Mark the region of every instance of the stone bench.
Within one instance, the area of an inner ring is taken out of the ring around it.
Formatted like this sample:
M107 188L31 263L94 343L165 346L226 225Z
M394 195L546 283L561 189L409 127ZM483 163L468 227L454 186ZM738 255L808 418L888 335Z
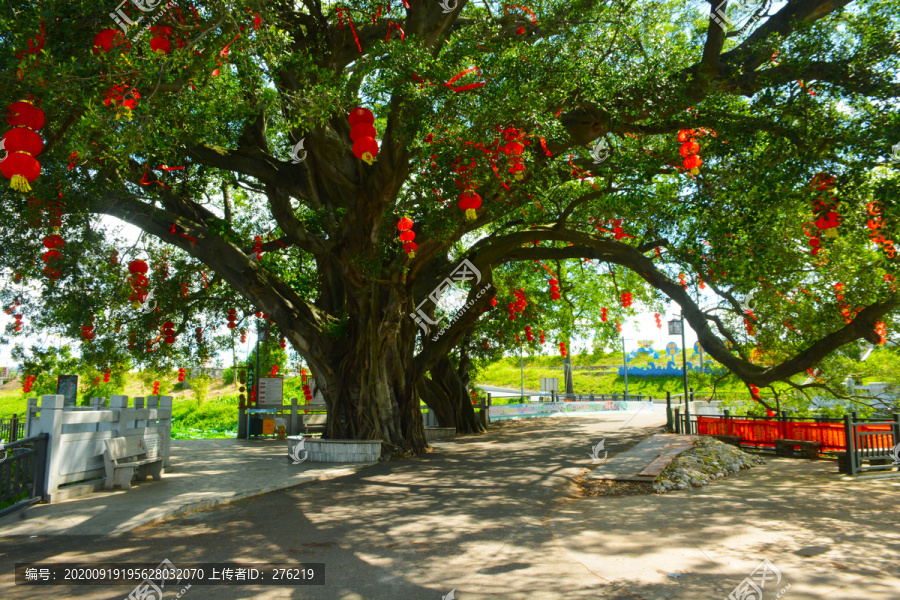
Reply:
M103 455L106 474L105 489L109 490L118 485L123 489L130 489L133 477L144 481L149 475L159 482L163 466L163 458L159 456L158 447L148 449L147 440L143 437L132 436L115 438L105 440L105 449Z
M817 441L782 439L776 439L774 442L776 455L783 456L793 457L795 452L795 448L800 447L800 456L812 459L818 459L822 443Z
M350 462L377 462L381 456L381 440L326 440L301 436L288 436L288 455L290 456L295 447L302 439L303 447L300 458L304 461L315 462L334 462L339 463Z
M453 439L456 434L456 429L453 427L429 427L427 426L424 428L427 442L448 439Z

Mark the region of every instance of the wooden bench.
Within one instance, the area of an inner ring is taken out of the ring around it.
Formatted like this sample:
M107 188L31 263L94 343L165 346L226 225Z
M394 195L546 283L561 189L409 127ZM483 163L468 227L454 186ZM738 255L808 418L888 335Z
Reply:
M312 430L324 432L327 420L327 414L310 414L308 415L303 415L303 421L304 433L308 433Z
M812 459L818 459L820 450L822 443L817 441L782 439L774 439L776 456L784 456L793 457L795 447L799 447L801 456Z
M117 484L123 489L130 489L132 479L136 477L141 480L145 480L148 476L152 476L155 480L160 481L163 464L163 459L159 454L158 438L155 447L148 448L147 440L143 437L132 436L115 438L105 440L105 450L103 455L106 473L105 490L113 489Z

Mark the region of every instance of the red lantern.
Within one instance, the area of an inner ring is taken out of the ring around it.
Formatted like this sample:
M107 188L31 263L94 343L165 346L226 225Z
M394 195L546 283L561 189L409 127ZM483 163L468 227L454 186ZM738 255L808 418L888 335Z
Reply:
M415 233L411 230L406 230L401 233L399 237L400 241L405 242L409 242L415 240Z
M171 40L165 37L158 36L151 38L150 45L152 51L156 53L165 55L172 51L172 45Z
M95 37L93 43L93 53L97 54L101 52L108 52L113 48L123 43L128 44L123 33L119 30L113 29L106 29L98 33Z
M51 234L53 235L46 236L43 241L44 246L49 249L56 249L61 248L65 246L65 242L61 236L55 234Z
M411 241L407 242L403 245L404 251L408 254L409 258L415 258L415 252L417 249L417 244Z
M522 144L516 141L510 141L502 149L504 153L514 156L518 156L522 154L524 147Z
M50 262L58 259L62 257L62 253L55 249L51 249L42 254L42 259L45 264L49 264Z
M608 309L606 308L602 308L601 319L605 323L608 319Z
M678 134L678 138L677 138L679 142L686 142L694 138L695 132L692 128L689 130L680 130Z
M684 159L683 164L685 169L689 170L693 175L697 175L699 172L699 168L702 164L702 160L699 156L695 155L691 155Z
M699 154L699 144L695 141L691 140L682 144L680 151L681 156L685 158L693 154Z
M360 137L353 144L353 154L359 159L370 165L374 163L379 150L376 140L371 137Z
M149 268L147 264L143 261L138 259L130 262L128 268L130 273L135 274L144 274L148 272Z
M413 227L414 223L412 219L408 217L402 217L398 222L398 230L403 231L411 229Z
M350 134L351 140L355 142L358 139L366 137L375 138L377 134L375 127L370 123L359 123L352 127Z
M22 101L11 104L7 109L7 114L6 119L8 124L13 127L18 127L23 126L35 130L42 128L44 124L45 120L43 111L28 101Z
M43 142L40 136L28 127L21 126L11 129L2 138L3 147L10 153L23 152L32 156L37 156L43 151Z
M460 209L465 211L466 220L474 220L477 218L476 211L482 206L482 198L473 190L467 190L462 193L459 200L458 205Z
M31 191L30 184L41 174L41 164L32 156L23 152L18 152L13 154L8 154L6 158L0 163L0 171L3 175L11 180L11 187L18 191L24 192Z
M374 124L374 114L367 108L358 107L349 112L348 121L351 127L352 128L359 124Z

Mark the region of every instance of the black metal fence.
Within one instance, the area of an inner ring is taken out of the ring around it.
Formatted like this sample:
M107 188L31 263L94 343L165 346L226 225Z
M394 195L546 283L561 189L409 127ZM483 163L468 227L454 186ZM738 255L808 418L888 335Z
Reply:
M840 471L852 475L866 472L891 470L900 467L900 463L897 459L900 452L900 414L893 414L891 420L883 419L860 419L855 412L844 416L846 446L846 455L840 457Z
M11 442L17 441L25 436L25 425L26 419L18 417L15 413L11 418L8 419L0 418L0 442L4 441Z
M47 452L48 434L44 432L40 435L5 444L0 449L0 517L9 513L46 499L44 487Z

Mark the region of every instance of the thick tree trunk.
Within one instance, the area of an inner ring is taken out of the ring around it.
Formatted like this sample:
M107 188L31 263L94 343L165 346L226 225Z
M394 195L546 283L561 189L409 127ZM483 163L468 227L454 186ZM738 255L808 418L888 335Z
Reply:
M440 425L444 427L455 427L458 433L472 433L483 432L484 428L477 419L469 397L466 383L460 377L449 358L444 357L431 371L432 378L424 384L431 393L423 398L427 405L434 410Z
M397 295L376 287L369 295L350 296L344 303L342 310L329 309L348 316L342 321L327 323L317 341L302 351L321 386L329 410L324 437L334 439L382 440L382 458L409 456L423 454L427 448L413 361L413 344L409 338L415 328L414 322L403 322Z

